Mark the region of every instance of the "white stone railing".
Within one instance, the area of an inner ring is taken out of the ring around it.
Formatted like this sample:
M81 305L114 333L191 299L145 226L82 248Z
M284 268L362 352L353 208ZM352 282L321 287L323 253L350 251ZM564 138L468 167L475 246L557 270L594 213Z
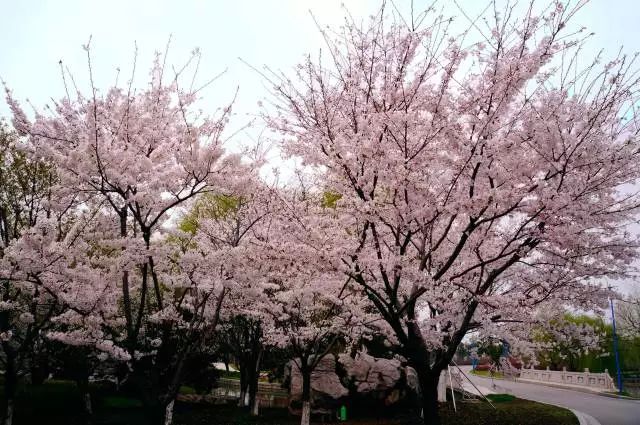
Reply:
M520 371L520 375L519 379L532 381L553 383L566 385L570 385L584 387L595 390L606 391L617 391L613 380L606 369L604 373L591 373L588 368L583 372L568 372L564 367L562 371L553 371L548 368L545 370L527 369L523 368Z

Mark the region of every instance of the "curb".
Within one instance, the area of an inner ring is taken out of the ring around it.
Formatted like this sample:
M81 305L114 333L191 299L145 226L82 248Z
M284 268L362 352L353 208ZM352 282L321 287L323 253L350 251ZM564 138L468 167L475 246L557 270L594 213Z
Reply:
M600 422L591 416L585 413L576 410L570 409L569 409L578 419L580 425L601 425Z
M621 399L625 400L629 400L636 401L640 402L640 398L626 396L622 395L604 392L602 393L597 393L597 394L605 397Z

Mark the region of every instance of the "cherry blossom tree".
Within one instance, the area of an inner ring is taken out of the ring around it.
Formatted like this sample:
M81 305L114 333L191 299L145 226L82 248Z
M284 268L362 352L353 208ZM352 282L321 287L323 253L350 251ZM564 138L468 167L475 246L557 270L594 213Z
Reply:
M195 108L201 88L180 85L183 70L175 71L170 79L165 56L158 54L150 73L150 83L145 90L134 90L132 77L127 88L113 87L103 94L94 86L89 49L86 45L91 86L87 97L77 89L43 112L37 112L32 122L8 89L6 98L12 110L14 127L36 147L39 156L55 165L58 175L53 197L60 200L73 200L73 212L83 217L61 242L48 231L46 242L37 231L20 243L27 245L44 244L18 265L24 280L35 282L69 307L67 313L58 319L68 330L51 335L54 339L74 345L92 345L109 356L130 362L133 380L138 387L154 423L169 425L185 362L191 351L214 333L228 287L234 284L233 277L224 272L225 255L219 251L206 249L196 234L191 244L177 246L168 233L173 213L206 192L230 194L244 185L249 172L239 155L225 154L223 132L231 113L231 104L221 108L212 116L206 116ZM56 207L64 211L69 209L56 201ZM198 60L199 52L195 51L192 60Z
M317 173L320 189L339 194L335 209L322 216L322 225L309 223L307 242L325 239L330 266L337 267L360 289L379 318L379 329L418 373L425 423L439 424L436 393L440 372L448 365L464 336L476 330L512 343L529 335L531 325L550 318L542 312L562 312L565 306L586 310L603 308L608 291L599 281L624 276L637 254L637 239L627 230L638 210L638 129L635 111L639 86L635 57L620 55L602 66L599 57L583 68L577 57L585 38L569 30L569 21L584 4L553 3L538 14L533 4L520 15L511 6L503 10L496 4L459 34L451 34L451 20L430 9L412 19L392 18L384 8L363 25L348 18L340 31L321 30L328 43L316 60L309 55L291 76L267 70L263 75L273 86L275 109L264 113L272 130L281 134L284 149Z
M4 424L11 425L13 416L13 402L19 376L27 372L27 364L31 363L33 369L34 348L40 341L45 331L51 327L53 317L60 313L62 306L54 301L47 292L28 282L13 280L11 274L11 268L5 268L10 252L10 245L32 229L39 220L45 220L52 215L48 202L51 195L51 186L56 177L53 169L44 161L33 159L27 154L29 146L0 121L0 290L1 294L0 323L0 339L3 353L2 360L4 368L4 390L2 418ZM64 219L60 215L60 223Z
M31 344L41 344L44 337L52 337L58 328L58 323L70 314L69 308L82 309L82 303L90 304L98 297L87 286L79 290L70 290L75 282L81 283L86 282L86 276L94 276L93 272L87 264L79 261L71 267L64 261L77 257L74 247L86 246L78 241L78 229L86 225L88 216L79 213L72 208L66 208L61 211L52 208L48 211L49 217L41 216L32 227L26 229L5 249L0 268L6 289L11 296L6 304L8 317L19 314L17 322L6 321L12 328L8 332L5 350L10 351L9 347L14 347L17 365L25 361L25 353ZM11 422L11 403L7 402L6 424ZM88 392L84 392L84 398L88 401ZM111 351L110 347L104 346L104 350ZM7 392L8 401L12 400Z
M566 312L563 317L551 321L538 329L534 329L535 339L541 342L536 348L536 356L531 358L531 362L542 368L549 366L555 370L561 370L563 366L573 371L581 371L586 367L595 367L595 365L584 365L585 361L600 358L610 350L611 340L610 328L605 323L602 317L586 315L573 315Z
M338 348L338 343L347 344L357 331L360 317L353 313L352 296L352 292L348 284L350 279L328 265L330 261L324 250L331 248L319 237L310 246L307 233L313 231L310 226L320 224L318 213L324 210L322 194L316 196L304 191L283 189L279 193L278 213L271 222L269 236L255 261L261 268L264 295L261 307L269 319L263 323L266 343L275 347L286 348L293 356L292 363L299 371L302 378L301 411L301 425L309 425L311 413L311 382L312 374L324 357Z
M237 285L229 290L227 297L227 309L223 312L218 341L221 349L229 351L235 358L241 373L239 406L245 406L245 395L248 394L250 410L253 415L258 415L257 393L261 359L264 347L263 322L270 318L264 309L255 308L263 294L261 284L260 268L256 263L256 251L263 249L263 243L269 235L274 197L274 189L259 181L255 180L245 186L242 193L238 192L232 195L205 194L184 218L180 226L183 231L197 236L205 250L223 253L227 258L222 258L217 262L227 275L233 277Z

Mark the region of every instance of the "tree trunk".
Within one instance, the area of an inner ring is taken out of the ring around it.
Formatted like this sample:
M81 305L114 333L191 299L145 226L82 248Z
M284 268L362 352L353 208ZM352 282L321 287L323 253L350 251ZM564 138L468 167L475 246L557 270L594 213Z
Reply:
M77 385L79 389L80 394L82 395L83 401L85 420L85 424L90 425L92 422L93 414L91 396L89 391L88 378L86 375L77 380Z
M14 403L14 399L12 398L6 400L5 415L4 421L4 425L12 425L13 415Z
M309 425L310 423L311 410L310 401L303 401L302 406L302 408L301 425Z
M239 407L243 407L245 406L246 392L245 388L241 385L240 391L240 395L239 399L238 404Z
M440 425L438 398L438 384L441 372L450 361L456 350L445 351L440 353L434 358L428 349L421 331L416 322L415 303L407 309L407 317L412 320L408 323L407 330L408 332L407 355L410 365L414 368L417 374L420 388L420 405L422 412L423 423L426 425ZM464 334L457 335L461 339ZM459 345L459 340L455 345Z
M302 377L303 384L302 387L302 408L301 425L310 425L311 409L311 371L304 367L300 370Z
M3 406L4 410L2 415L3 421L3 425L12 425L15 395L17 388L17 372L14 355L7 355L6 360L6 367L4 377L4 401Z
M49 368L47 362L47 357L43 358L43 356L39 353L40 349L36 344L33 349L34 353L31 360L30 368L31 380L31 384L35 386L43 384L46 380L49 374Z
M250 377L248 388L248 394L250 410L252 415L257 415L257 399L258 379L259 377L257 373L253 373Z
M4 399L2 405L2 420L4 425L12 425L13 411L15 395L17 389L18 367L15 350L12 346L10 341L4 340L1 345L4 352L5 362L4 387ZM0 312L0 332L6 332L10 330L10 326L11 314L9 310ZM3 288L3 292L2 301L9 301L10 288L9 281L5 280L2 284Z
M238 404L239 407L244 407L246 404L246 400L248 380L248 371L246 367L241 367L240 370L240 398Z
M90 418L91 418L93 414L92 409L92 405L90 393L88 391L86 392L85 392L83 397L84 399L84 404L85 412L88 418ZM90 419L89 420L88 422L90 422Z
M163 361L161 354L155 359L159 361L154 365L149 365L148 358L134 365L132 379L138 394L140 394L146 413L146 423L150 425L170 425L173 421L173 411L174 401L177 396L177 389L172 387L167 381L167 375L176 370L168 370L172 367ZM158 366L158 363L162 363L162 367Z
M10 398L6 398L5 401L5 408L3 425L12 425L13 416L14 408L14 398L12 397Z
M249 367L248 380L249 403L251 415L258 416L258 404L257 395L259 382L260 370L260 365L261 353L259 352L253 355L251 359L252 360L248 366Z
M153 425L172 425L173 421L173 414L174 404L175 400L171 400L169 403L159 403L148 407L149 412L149 416L151 419L150 423Z
M173 412L175 400L171 400L167 405L165 409L165 418L164 425L171 425L173 420Z
M93 421L93 413L92 402L89 387L89 378L91 368L89 358L88 359L89 354L87 350L83 348L71 348L66 353L64 364L65 369L70 371L82 398L83 408L83 414L82 416L85 424L90 425Z
M418 374L421 396L421 403L423 423L426 425L440 425L439 409L438 402L438 384L440 376L440 371L430 370L424 370L427 369L423 367L416 370Z

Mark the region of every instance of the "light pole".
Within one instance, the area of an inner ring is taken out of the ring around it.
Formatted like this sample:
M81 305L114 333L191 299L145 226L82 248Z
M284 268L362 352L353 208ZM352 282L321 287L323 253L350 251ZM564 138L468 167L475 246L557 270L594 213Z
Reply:
M615 359L617 376L617 382L619 390L619 394L623 392L623 383L621 373L619 357L618 348L618 342L616 330L616 325L614 309L613 300L612 298L609 298L612 317L613 342Z

